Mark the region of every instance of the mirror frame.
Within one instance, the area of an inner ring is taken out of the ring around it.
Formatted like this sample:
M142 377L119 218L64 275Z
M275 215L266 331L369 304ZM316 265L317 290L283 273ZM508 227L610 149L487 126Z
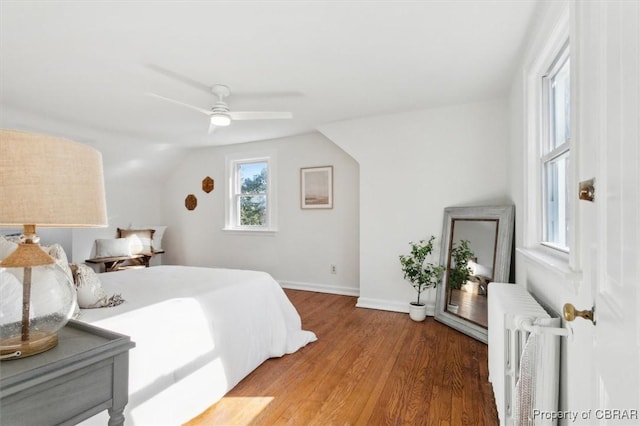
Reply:
M471 220L498 220L497 234L494 258L494 272L492 282L508 282L509 278L511 265L515 207L511 205L503 205L499 206L453 207L445 208L441 243L440 262L446 268L448 264L454 220L464 219ZM485 343L488 341L488 329L447 311L446 307L448 279L448 274L445 272L437 289L435 315L435 319L459 331Z

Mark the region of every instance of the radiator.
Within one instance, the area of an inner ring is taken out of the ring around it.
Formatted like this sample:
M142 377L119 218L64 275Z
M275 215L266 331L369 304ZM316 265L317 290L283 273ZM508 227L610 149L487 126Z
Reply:
M561 319L551 317L521 285L497 283L491 283L488 292L488 358L489 380L492 385L500 422L502 426L523 425L553 425L556 421L543 413L556 413L558 405L560 336L568 334L566 329L558 328Z

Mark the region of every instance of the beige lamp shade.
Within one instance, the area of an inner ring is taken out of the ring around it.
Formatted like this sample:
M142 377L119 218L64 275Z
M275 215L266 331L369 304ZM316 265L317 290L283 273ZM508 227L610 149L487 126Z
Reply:
M0 226L22 226L26 224L48 227L98 227L107 226L107 218L101 153L91 147L61 138L21 131L0 129Z

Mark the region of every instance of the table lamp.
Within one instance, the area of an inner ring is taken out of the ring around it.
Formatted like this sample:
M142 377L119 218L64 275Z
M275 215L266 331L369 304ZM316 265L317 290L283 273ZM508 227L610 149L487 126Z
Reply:
M72 315L76 297L74 285L54 260L39 244L36 227L107 227L106 207L101 153L93 148L65 139L21 131L0 129L0 226L23 227L24 231L16 250L0 262L0 359L13 359L34 355L50 349L57 345L57 331L64 326Z

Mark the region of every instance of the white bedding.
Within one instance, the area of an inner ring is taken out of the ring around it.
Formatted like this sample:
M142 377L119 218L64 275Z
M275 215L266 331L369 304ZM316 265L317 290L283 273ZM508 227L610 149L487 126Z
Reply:
M81 310L80 320L130 336L137 346L130 351L129 402L125 411L126 425L178 425L198 415L221 397L247 375L268 358L294 352L308 343L317 340L313 332L301 330L301 318L276 281L267 273L252 271L176 266L155 266L155 267L100 274L100 279L108 295L120 293L126 302L116 307ZM107 416L103 413L83 423L105 425Z

